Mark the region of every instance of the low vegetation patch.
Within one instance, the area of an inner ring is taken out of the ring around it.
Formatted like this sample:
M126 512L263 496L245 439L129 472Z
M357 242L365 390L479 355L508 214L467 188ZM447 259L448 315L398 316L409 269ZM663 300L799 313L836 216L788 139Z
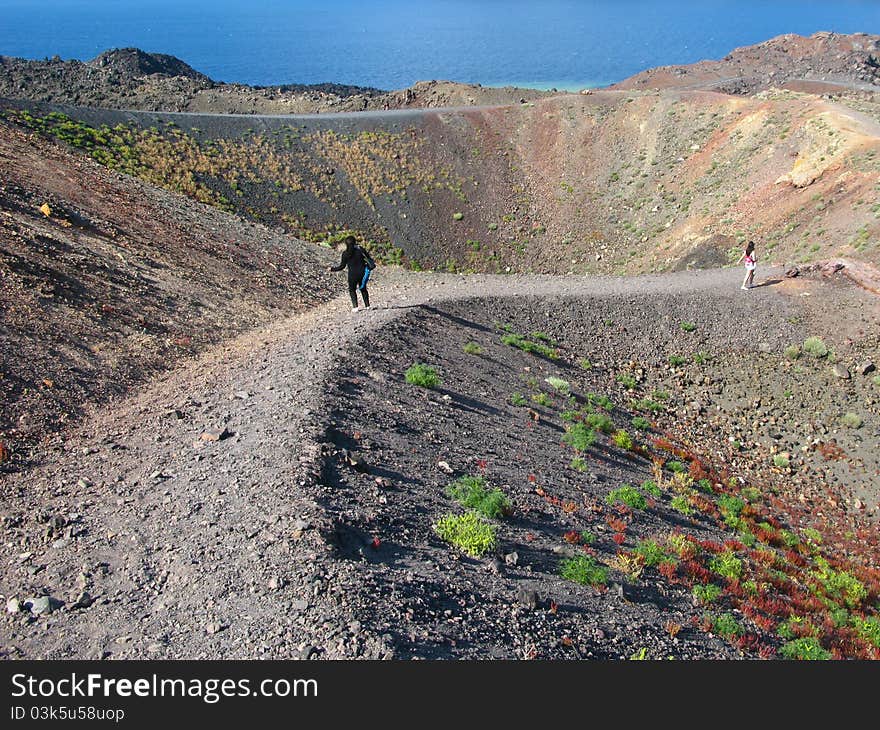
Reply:
M406 370L405 376L406 382L415 385L426 388L433 388L440 384L440 378L435 368L424 364L415 364Z
M610 505L621 503L633 509L645 509L647 506L647 501L643 494L637 489L630 485L625 484L613 491L606 496L606 503Z
M560 565L560 575L565 579L584 585L602 586L606 584L608 571L591 556L583 555L564 559Z
M509 501L504 492L497 488L489 489L485 477L479 476L463 476L448 486L446 491L448 496L467 508L473 510L487 518L496 519L510 512L511 506Z
M802 349L804 353L816 358L822 358L828 355L828 349L824 342L818 337L809 337L804 341Z
M495 527L486 521L476 512L471 511L464 514L458 515L451 513L444 515L435 523L434 528L439 537L455 546L471 557L480 557L496 547L496 536Z

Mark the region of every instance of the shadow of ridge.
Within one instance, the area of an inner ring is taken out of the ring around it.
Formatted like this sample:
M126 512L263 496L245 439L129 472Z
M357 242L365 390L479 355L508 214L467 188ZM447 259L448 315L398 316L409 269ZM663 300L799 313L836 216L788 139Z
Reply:
M494 332L494 328L486 326L440 309L432 305L426 304L421 307L426 311L444 318L464 327L482 332Z
M767 279L753 285L753 288L759 288L763 287L772 286L782 283L782 279L774 278L772 279Z

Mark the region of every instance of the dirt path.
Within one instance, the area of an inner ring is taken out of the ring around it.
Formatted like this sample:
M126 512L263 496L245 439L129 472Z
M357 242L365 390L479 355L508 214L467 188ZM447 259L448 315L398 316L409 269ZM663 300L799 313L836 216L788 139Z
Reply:
M784 284L739 292L740 270L727 269L632 278L454 276L381 271L373 286L374 310L351 314L346 295L314 310L241 337L162 379L129 400L94 415L61 450L46 454L45 463L26 474L6 475L0 485L5 494L2 593L6 599L50 596L51 611L35 617L36 608L2 616L2 652L7 657L52 658L306 658L318 650L323 657L381 657L393 654L391 638L360 624L351 592L359 586L357 564L334 560L325 536L330 528L327 516L314 500L325 381L335 362L354 344L382 337L382 329L418 305L478 297L519 297L529 295L582 298L679 293L753 301L756 311L788 307ZM760 273L774 282L781 272L765 270Z

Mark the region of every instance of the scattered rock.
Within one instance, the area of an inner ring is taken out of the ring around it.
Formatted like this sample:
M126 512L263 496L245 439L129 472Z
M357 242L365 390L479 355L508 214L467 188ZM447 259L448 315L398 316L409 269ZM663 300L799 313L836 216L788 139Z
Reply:
M858 371L863 376L867 375L875 371L875 364L871 361L866 361L860 365Z
M221 431L206 431L201 434L200 439L205 442L217 442L228 438L235 434L224 427Z
M14 597L7 600L6 607L7 612L13 614L18 613L21 609L20 601Z
M517 552L514 551L505 555L504 558L505 564L509 566L516 566L519 560L519 556Z
M63 602L56 599L50 596L43 596L26 599L24 605L33 615L38 616L51 613L55 610L63 605Z
M345 462L356 471L360 473L369 473L371 468L360 458L356 456L346 449L343 452Z
M526 588L520 588L517 593L517 599L518 603L532 610L536 610L539 606L539 598L537 593L534 589Z
M81 591L78 595L73 603L72 602L71 608L76 609L82 609L87 608L94 603L94 599L88 591Z
M437 468L442 472L448 475L454 474L454 471L450 465L445 461L439 461L437 464Z
M835 376L840 379L850 379L851 375L847 367L841 363L836 363L833 367L832 371Z

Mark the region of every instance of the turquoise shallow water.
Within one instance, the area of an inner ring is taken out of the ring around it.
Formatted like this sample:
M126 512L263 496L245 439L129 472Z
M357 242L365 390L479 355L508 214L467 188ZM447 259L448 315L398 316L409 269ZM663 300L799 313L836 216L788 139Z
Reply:
M386 89L406 87L418 80L443 79L497 86L517 84L542 88L575 89L612 83L648 67L722 57L734 47L751 44L785 32L809 34L819 30L880 33L880 3L875 0L837 0L828 3L805 0L667 0L546 0L538 3L519 0L326 0L320 3L297 0L134 0L0 0L0 54L35 58L53 57L89 59L107 48L133 46L177 56L216 80L257 84L338 82Z

